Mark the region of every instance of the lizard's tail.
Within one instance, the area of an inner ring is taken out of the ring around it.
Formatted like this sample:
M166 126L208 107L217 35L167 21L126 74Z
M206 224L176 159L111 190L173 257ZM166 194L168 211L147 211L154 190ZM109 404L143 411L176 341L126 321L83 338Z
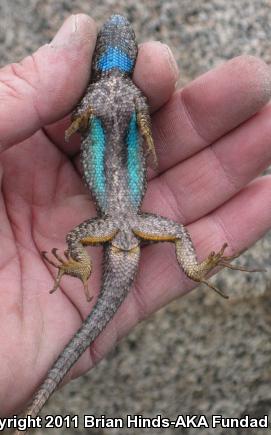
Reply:
M104 256L104 266L103 283L101 293L95 306L78 331L64 349L49 371L44 381L37 392L32 402L23 415L35 417L55 390L66 374L83 353L101 332L117 310L126 296L131 286L136 273L138 264L140 251L139 247L129 251L122 251L110 246L106 246Z

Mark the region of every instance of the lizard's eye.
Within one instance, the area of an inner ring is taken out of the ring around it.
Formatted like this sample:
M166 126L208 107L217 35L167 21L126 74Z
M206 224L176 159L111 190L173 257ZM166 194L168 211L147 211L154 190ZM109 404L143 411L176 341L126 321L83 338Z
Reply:
M103 73L115 69L125 74L131 74L133 70L137 54L137 45L134 32L128 20L124 17L120 15L112 15L105 23L98 34L95 53L93 61L93 69L96 74Z

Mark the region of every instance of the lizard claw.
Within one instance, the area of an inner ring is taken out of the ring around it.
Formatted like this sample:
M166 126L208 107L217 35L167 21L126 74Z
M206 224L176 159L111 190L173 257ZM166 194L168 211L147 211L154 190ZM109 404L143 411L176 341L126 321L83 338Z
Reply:
M92 267L91 262L89 257L85 257L80 260L73 259L68 250L64 251L65 260L58 253L56 248L52 248L51 252L58 262L56 262L50 259L46 251L41 252L42 257L50 264L57 269L58 269L58 273L53 287L50 291L50 294L55 292L58 288L60 286L60 282L63 275L68 275L79 278L83 283L85 295L88 302L92 300L92 296L90 294L87 283L90 276Z

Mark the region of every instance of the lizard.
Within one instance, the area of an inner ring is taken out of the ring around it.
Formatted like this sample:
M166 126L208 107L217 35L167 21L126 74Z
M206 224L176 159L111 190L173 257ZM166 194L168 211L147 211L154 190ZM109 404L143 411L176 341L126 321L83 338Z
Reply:
M92 270L91 259L86 249L87 246L104 246L103 275L100 293L96 303L88 316L52 366L23 416L36 416L70 369L84 352L94 341L110 321L126 297L134 281L139 263L141 246L147 243L170 242L175 245L177 262L188 278L197 283L203 283L224 297L228 297L207 279L210 273L218 266L245 271L254 271L230 263L240 255L225 256L226 242L218 252L211 252L203 261L199 262L189 232L184 226L165 217L140 211L147 185L146 179L147 161L149 154L157 162L155 147L152 135L150 114L147 99L132 80L138 49L134 31L128 20L120 15L112 15L104 24L98 34L92 62L91 79L85 94L72 115L72 123L64 135L67 141L76 132L81 132L81 163L84 181L91 192L96 204L97 216L86 220L70 231L66 237L67 249L62 257L54 247L49 257L47 252L42 252L44 259L58 270L57 276L51 293L55 292L60 285L63 274L78 278L82 283L87 301L93 299L87 286Z

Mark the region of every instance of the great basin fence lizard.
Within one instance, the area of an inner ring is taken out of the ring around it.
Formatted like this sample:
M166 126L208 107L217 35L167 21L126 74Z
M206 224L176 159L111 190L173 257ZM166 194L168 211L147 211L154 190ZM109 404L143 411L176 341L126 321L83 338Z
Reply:
M120 15L113 15L105 23L99 32L92 64L91 82L82 100L72 115L72 124L66 132L66 139L79 130L82 136L81 157L84 180L91 191L97 205L97 217L86 220L68 233L66 240L68 247L63 258L58 254L56 249L52 249L53 260L43 253L46 260L59 270L52 293L58 288L63 274L79 278L83 284L87 300L91 299L87 284L93 264L84 246L104 245L104 253L102 287L97 302L89 315L53 365L24 415L36 416L67 373L83 353L101 332L112 318L125 298L134 280L139 262L141 245L150 242L174 242L178 263L188 277L198 283L204 283L225 297L215 286L209 283L206 277L213 268L220 266L241 270L247 269L231 265L230 261L238 256L224 257L225 243L219 252L211 252L207 258L199 263L189 234L183 226L164 217L139 211L146 189L146 157L149 152L156 161L155 150L152 137L148 105L145 97L132 81L132 75L137 56L137 45L134 32L128 20Z

